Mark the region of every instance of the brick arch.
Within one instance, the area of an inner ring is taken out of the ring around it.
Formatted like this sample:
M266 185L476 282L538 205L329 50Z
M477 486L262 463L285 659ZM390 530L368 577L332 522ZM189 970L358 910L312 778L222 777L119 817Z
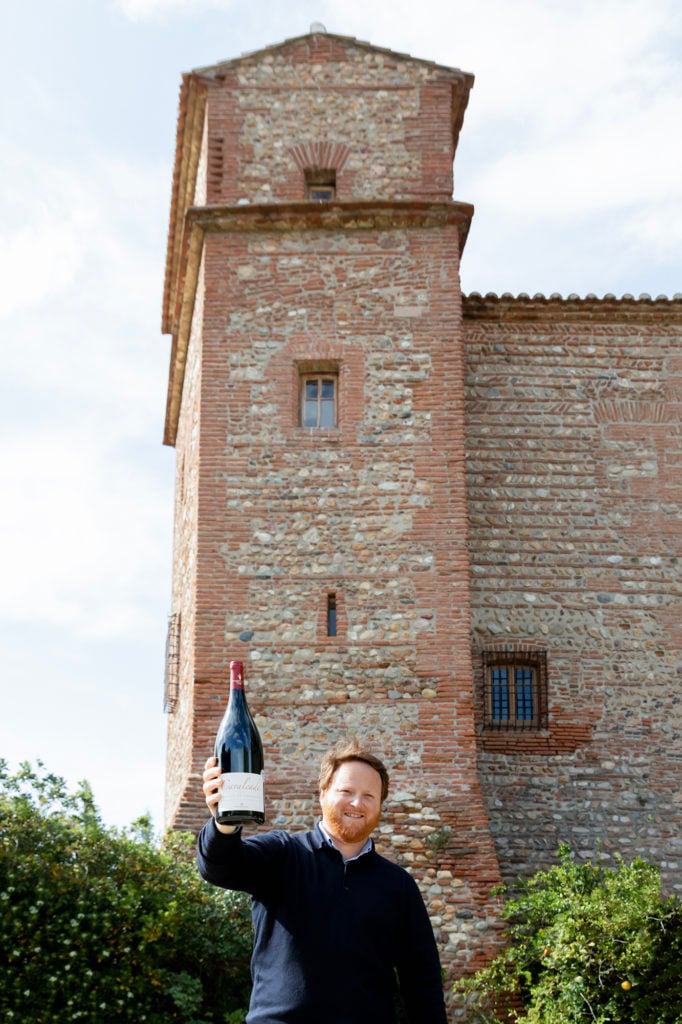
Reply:
M515 639L499 639L483 641L480 646L481 653L496 653L522 655L525 653L538 653L546 650L547 646L547 640L538 640L531 638Z
M289 153L294 161L301 171L320 170L335 170L339 172L346 163L351 152L350 147L342 143L323 140L307 140L290 147Z

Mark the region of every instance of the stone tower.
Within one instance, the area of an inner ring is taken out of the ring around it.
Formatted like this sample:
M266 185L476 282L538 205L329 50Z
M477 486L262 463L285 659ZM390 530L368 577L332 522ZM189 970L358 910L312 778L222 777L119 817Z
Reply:
M308 828L316 818L316 764L331 742L347 732L369 737L389 765L393 785L378 843L385 853L413 871L425 895L445 962L453 972L471 968L493 948L497 934L488 891L501 878L476 767L465 464L463 331L459 265L473 207L453 200L453 159L473 77L469 74L320 31L183 76L181 91L162 327L172 338L165 440L177 453L172 610L166 688L168 719L167 824L196 831L207 816L198 781L227 698L228 662L244 660L250 705L262 733L266 759L266 812L269 827Z

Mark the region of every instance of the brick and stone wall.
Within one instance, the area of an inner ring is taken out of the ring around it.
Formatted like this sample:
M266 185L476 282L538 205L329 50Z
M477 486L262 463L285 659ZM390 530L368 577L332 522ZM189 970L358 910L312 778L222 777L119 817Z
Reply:
M386 758L393 787L378 838L380 849L414 872L427 903L450 979L481 964L500 944L492 885L549 864L563 839L588 856L643 855L662 864L668 887L680 887L680 616L682 301L460 296L459 263L473 210L452 200L452 162L472 76L319 32L185 76L181 97L163 318L172 343L165 439L177 452L172 614L180 618L179 690L168 720L167 822L177 828L198 829L206 817L199 780L227 699L229 660L245 661L248 695L265 743L268 827L308 828L315 821L317 763L331 742L347 731L367 736ZM533 732L486 731L481 712L482 654L500 650L547 653L547 723ZM335 368L339 387L338 425L322 432L299 426L299 381L302 367ZM330 203L304 203L306 171L336 170L336 199ZM338 607L337 636L326 635L326 601L333 592Z
M682 755L682 618L680 614L680 557L682 553L682 300L537 300L471 296L465 302L465 339L467 358L467 451L474 652L496 643L541 643L548 657L549 728L539 736L479 733L479 768L502 871L507 879L549 864L561 840L590 857L643 856L661 865L668 888L682 889L682 799L678 780Z
M179 655L177 668L178 682L177 702L169 714L167 734L166 812L173 808L175 813L174 824L178 829L191 829L196 818L184 810L183 797L188 785L187 770L194 762L194 682L195 674L194 639L197 627L198 605L196 537L198 532L199 510L201 403L204 272L203 262L199 274L197 294L191 328L182 404L177 434L174 509L174 550L171 605L173 613L179 616ZM191 771L189 786L196 787L199 776L198 771Z

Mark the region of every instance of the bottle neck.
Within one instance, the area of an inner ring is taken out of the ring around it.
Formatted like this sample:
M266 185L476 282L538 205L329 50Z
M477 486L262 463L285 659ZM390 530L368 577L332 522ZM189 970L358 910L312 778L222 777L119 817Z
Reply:
M246 696L244 688L243 680L235 681L230 680L230 684L228 704L228 709L232 714L239 713L243 707L247 706Z
M237 715L242 713L242 709L246 706L246 697L244 687L244 680L243 663L234 661L230 663L230 684L228 704L228 713L232 716Z
M230 693L234 690L244 690L244 673L243 662L235 660L230 662Z

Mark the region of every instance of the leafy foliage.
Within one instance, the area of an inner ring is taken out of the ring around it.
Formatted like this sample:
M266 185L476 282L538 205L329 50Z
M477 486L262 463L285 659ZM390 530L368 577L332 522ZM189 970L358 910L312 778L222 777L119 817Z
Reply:
M538 1024L682 1024L682 907L678 899L661 897L659 869L639 859L628 865L619 859L616 869L577 863L566 845L560 846L558 865L520 885L514 897L507 902L503 915L509 924L510 947L487 967L456 987L473 995L478 1020L492 1022L500 1019L500 1006L506 1005L506 1019ZM517 1000L524 1009L508 1008Z
M129 1022L136 1024L238 1024L243 1021L250 988L249 965L251 934L248 907L243 896L207 886L199 877L194 863L193 836L170 832L162 846L155 843L149 819L142 818L124 830L107 829L102 825L87 783L70 795L63 780L25 763L11 776L4 761L0 761L0 961L4 964L0 989L0 1019L11 1024L65 1024L77 1021L98 1024Z

